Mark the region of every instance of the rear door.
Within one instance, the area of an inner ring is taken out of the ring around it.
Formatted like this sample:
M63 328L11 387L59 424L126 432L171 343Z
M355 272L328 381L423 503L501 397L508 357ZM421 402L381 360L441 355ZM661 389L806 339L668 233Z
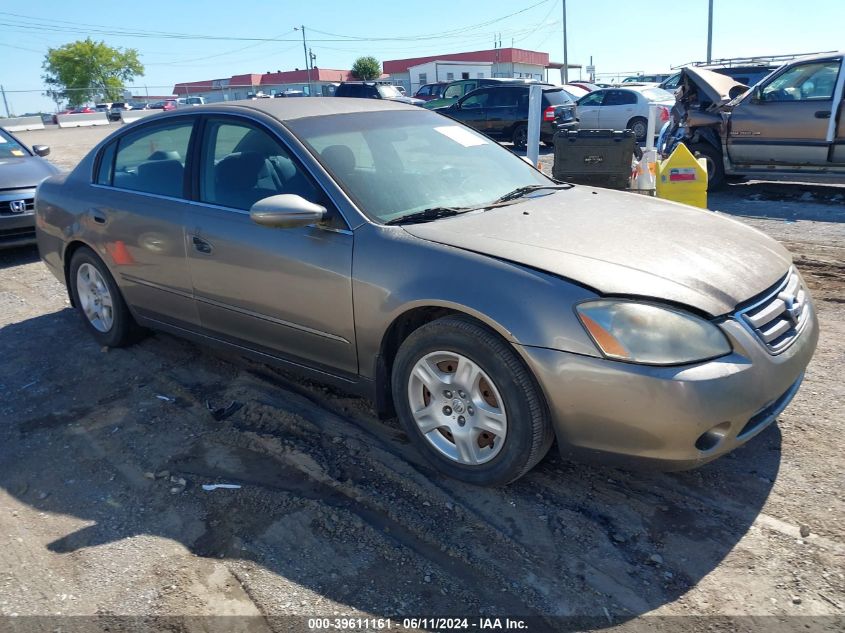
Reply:
M833 138L828 138L831 120L834 116L833 99L841 69L841 59L837 57L825 60L816 60L792 65L763 82L732 110L728 135L728 153L734 163L822 166L828 164Z
M527 122L528 112L527 98L528 90L524 88L514 87L490 88L490 97L487 102L485 127L484 132L493 138L510 140L517 125ZM520 99L524 95L524 113L520 107Z
M630 90L619 90L613 89L606 92L599 115L599 128L604 129L615 129L617 130L626 129L628 122L637 115L637 94Z
M273 133L259 124L237 117L214 115L204 120L197 169L197 204L193 205L187 221L188 259L201 325L211 335L267 353L314 366L332 367L351 374L357 373L357 355L355 351L351 277L353 234L327 197L290 149ZM329 208L329 219L325 224L289 229L263 227L250 220L249 209L257 200L277 194L295 194Z
M179 326L197 326L198 320L186 258L184 227L191 205L187 196L187 164L196 117L184 116L141 126L104 147L99 157L93 186L97 191L87 212L86 222L111 270L116 276L127 301L143 316Z
M599 129L599 115L604 97L607 91L603 90L599 90L591 93L581 98L577 103L577 115L581 129Z

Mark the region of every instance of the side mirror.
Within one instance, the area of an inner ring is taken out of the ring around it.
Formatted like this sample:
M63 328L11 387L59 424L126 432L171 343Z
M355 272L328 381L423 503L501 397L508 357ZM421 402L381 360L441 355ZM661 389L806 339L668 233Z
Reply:
M250 218L256 223L263 226L275 228L294 228L317 223L323 220L327 212L325 207L310 202L298 195L288 194L281 194L261 199L250 208Z
M50 154L50 147L46 145L33 145L32 150L36 155L41 156L46 156Z
M762 103L762 91L760 87L755 87L752 92L751 99L753 103Z

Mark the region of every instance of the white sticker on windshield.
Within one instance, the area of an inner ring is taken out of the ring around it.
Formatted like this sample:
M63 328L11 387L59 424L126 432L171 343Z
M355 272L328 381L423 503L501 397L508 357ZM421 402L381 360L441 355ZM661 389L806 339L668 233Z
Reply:
M475 134L464 128L457 126L442 126L433 128L438 132L446 136L465 147L484 145L488 144L487 140Z

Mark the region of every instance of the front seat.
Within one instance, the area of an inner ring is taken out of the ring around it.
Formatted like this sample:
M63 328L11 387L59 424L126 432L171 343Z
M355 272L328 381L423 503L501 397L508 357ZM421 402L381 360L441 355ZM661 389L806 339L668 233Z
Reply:
M212 202L225 206L247 210L258 200L277 194L276 190L257 187L259 175L265 165L265 157L257 152L241 152L227 156L215 166L214 198Z

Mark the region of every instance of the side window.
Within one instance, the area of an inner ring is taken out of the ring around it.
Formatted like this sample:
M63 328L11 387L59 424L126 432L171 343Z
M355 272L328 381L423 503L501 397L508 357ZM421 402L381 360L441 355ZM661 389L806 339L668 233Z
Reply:
M636 103L637 99L635 94L626 90L609 90L606 94L602 104L604 106L612 106L627 105Z
M115 151L117 146L117 142L112 142L104 148L100 154L95 182L97 184L111 186L114 163Z
M482 90L468 96L461 101L461 109L470 109L486 107L490 98L490 90Z
M254 203L264 198L280 194L294 194L319 204L326 204L319 190L282 145L265 131L248 124L221 119L210 119L205 128L200 173L200 201L242 210L249 210Z
M417 95L420 96L430 96L430 93L431 87L427 85L425 85L418 90Z
M520 93L524 93L527 94L527 91L510 88L499 88L491 91L488 107L516 107L518 104Z
M182 198L184 194L184 185L185 163L194 122L192 117L161 125L147 126L119 139L114 163L113 186L141 192Z
M763 87L760 100L768 102L799 101L816 101L831 100L838 75L840 66L840 60L830 60L796 65L780 75Z
M464 93L461 85L456 83L455 85L451 85L445 90L444 94L444 98L457 98L461 97Z
M602 105L602 101L605 94L603 91L596 91L584 96L578 103L579 106L598 106Z
M621 105L629 105L636 104L638 100L637 98L637 94L631 91L623 90L618 92L622 93L620 97Z

